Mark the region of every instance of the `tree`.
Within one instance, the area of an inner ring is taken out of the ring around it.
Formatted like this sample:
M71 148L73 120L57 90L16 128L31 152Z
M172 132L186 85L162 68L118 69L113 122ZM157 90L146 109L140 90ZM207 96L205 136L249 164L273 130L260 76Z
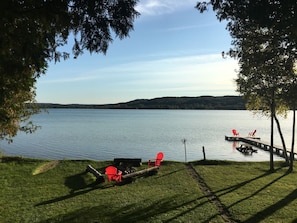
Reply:
M259 35L252 34L247 40L243 40L244 52L240 59L240 64L241 68L237 78L238 91L246 97L251 99L257 97L261 104L257 107L258 103L254 103L252 109L259 109L261 108L264 113L268 113L271 117L271 161L273 160L273 153L272 149L273 145L273 134L274 124L273 120L275 120L280 134L285 152L285 157L288 163L289 161L287 155L285 142L281 130L279 121L276 114L286 113L289 107L288 106L283 95L286 89L291 83L293 62L288 53L284 53L281 49L278 49L281 39L278 35L267 29ZM271 162L271 171L273 169L273 162ZM253 33L259 32L257 29ZM245 53L247 52L253 52L251 53Z
M274 170L272 149L273 143L273 120L276 116L276 109L280 106L276 103L284 103L284 89L290 86L292 75L293 66L296 60L297 24L296 16L297 6L296 1L290 0L281 1L271 0L258 0L250 1L240 0L236 1L220 0L212 0L208 2L198 2L196 8L201 12L205 11L209 5L216 12L218 20L228 20L227 27L233 40L232 42L233 48L227 54L239 60L240 69L239 69L237 82L238 90L249 102L258 101L264 102L264 106L268 105L271 118L271 139L270 162L270 170Z
M292 76L292 82L290 86L291 87L286 88L285 96L287 99L288 105L292 108L293 112L292 134L291 150L290 157L290 166L289 171L293 171L294 152L295 139L295 135L296 117L296 112L297 102L296 98L297 90L297 79L296 70L294 66L293 72L294 72Z
M284 89L289 85L292 62L286 57L289 55L282 54L281 50L277 50L279 39L275 34L272 38L268 36L272 35L271 30L267 30L259 32L259 30L254 30L253 33L248 35L251 37L240 41L242 48L242 54L239 61L240 69L237 81L238 91L250 101L256 97L260 100L263 112L269 111L271 118L271 128L270 165L270 170L274 170L273 163L273 151L274 139L273 141L274 120L276 120L280 131L280 126L276 114L278 108L282 107L284 98L282 96ZM266 107L270 109L265 109Z
M61 52L61 47L67 44L68 39L73 36L74 42L72 53L75 58L87 51L91 53L106 53L109 44L115 38L125 38L133 28L133 23L135 19L139 14L134 8L138 0L115 0L111 1L107 0L63 0L59 1L49 0L38 1L28 0L5 0L0 2L0 12L1 16L0 27L0 139L12 139L19 129L30 133L35 130L36 126L29 122L23 126L20 124L28 120L30 116L39 111L31 104L35 102L35 84L40 75L45 74L50 60L56 62L69 57L71 52Z

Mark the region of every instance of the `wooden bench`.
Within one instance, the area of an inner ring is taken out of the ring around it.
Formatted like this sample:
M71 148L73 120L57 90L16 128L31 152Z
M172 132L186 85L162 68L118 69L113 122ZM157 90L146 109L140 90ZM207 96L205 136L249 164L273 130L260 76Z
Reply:
M114 164L115 166L119 166L122 165L120 166L133 167L131 166L135 167L138 167L142 165L142 159L140 158L114 158Z
M141 176L147 174L154 174L158 172L159 166L156 166L152 167L145 169L134 172L127 174L123 175L122 178L125 179L135 177Z

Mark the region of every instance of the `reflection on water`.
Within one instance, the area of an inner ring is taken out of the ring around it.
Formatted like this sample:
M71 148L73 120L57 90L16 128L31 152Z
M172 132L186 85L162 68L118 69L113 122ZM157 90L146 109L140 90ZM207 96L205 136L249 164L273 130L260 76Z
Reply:
M154 157L158 151L163 151L166 160L185 161L183 138L186 139L187 161L203 159L202 147L204 146L207 159L246 161L269 161L269 153L258 149L258 153L246 157L235 149L239 142L225 142L225 135L232 135L231 129L235 128L243 136L247 136L249 132L257 129L256 135L266 142L270 140L270 120L262 117L254 117L252 113L248 111L188 110L117 110L77 109L48 109L49 113L40 114L33 117L33 121L42 127L38 132L31 135L20 134L15 138L13 143L8 145L5 141L0 143L0 148L5 154L18 155L37 158L60 159L82 159L111 160L116 157L141 158L145 161ZM290 141L291 129L290 119L282 121L284 134ZM280 144L276 130L275 143Z

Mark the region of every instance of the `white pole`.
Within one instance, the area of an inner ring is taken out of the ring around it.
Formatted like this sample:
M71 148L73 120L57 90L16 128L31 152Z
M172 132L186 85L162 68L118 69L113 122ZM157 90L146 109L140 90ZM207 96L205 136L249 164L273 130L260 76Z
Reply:
M185 162L187 162L187 158L186 147L186 141L188 141L184 138L183 140L182 138L182 143L184 144L185 156Z

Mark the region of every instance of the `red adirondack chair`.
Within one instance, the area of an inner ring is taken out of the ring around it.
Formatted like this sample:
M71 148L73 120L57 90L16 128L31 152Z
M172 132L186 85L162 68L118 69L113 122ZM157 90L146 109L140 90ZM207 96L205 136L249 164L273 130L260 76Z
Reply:
M254 131L249 133L250 138L251 137L254 137L256 133L256 130L254 130Z
M159 152L156 157L156 159L150 159L148 162L148 167L155 166L160 166L164 156L163 152Z
M105 174L107 175L108 181L116 181L121 182L122 180L122 172L117 170L117 168L113 166L108 166L105 170Z
M232 129L233 136L239 136L239 134L236 129Z

